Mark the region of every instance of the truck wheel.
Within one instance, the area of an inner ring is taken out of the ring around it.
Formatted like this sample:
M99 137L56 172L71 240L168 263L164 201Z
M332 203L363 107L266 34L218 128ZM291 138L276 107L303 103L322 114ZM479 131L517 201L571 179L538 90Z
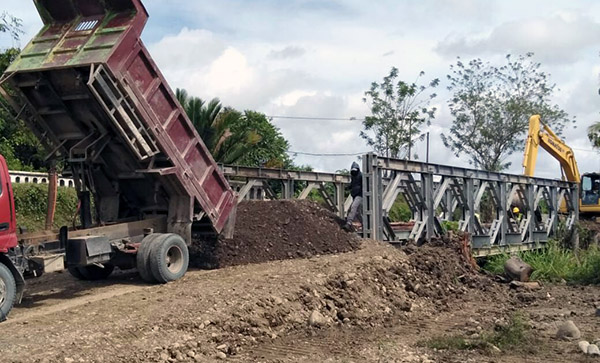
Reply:
M97 265L81 266L73 266L68 268L69 272L75 277L81 280L88 280L92 281L105 279L108 278L114 269L114 265L106 263L101 267Z
M161 234L154 233L156 234L150 234L145 237L144 238L141 243L136 256L136 266L141 277L144 281L155 284L156 280L152 274L150 267L150 254L152 246L154 242Z
M15 302L16 298L16 283L14 277L8 267L1 263L0 264L0 321L4 321L11 310Z
M153 277L160 283L165 283L176 280L182 277L187 270L189 262L189 254L187 246L184 241L179 235L173 234L162 234L155 240L151 246L150 257L150 267Z

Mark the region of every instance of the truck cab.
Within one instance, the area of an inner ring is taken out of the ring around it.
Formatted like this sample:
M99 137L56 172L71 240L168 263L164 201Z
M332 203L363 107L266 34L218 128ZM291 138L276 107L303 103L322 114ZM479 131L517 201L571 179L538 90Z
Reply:
M24 281L22 272L16 266L14 262L16 255L15 250L18 246L15 209L13 192L8 169L7 164L3 156L0 155L0 321L5 320L13 305L20 300L23 291Z
M583 206L599 206L600 194L600 174L596 173L587 173L583 175L581 182L581 202Z

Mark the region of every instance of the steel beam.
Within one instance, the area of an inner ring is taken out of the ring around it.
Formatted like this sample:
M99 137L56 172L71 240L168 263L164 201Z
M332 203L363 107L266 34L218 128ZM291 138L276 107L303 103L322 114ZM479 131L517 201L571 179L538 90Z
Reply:
M460 177L464 178L491 181L501 181L520 184L531 184L547 186L557 186L565 188L569 188L571 183L558 180L529 177L522 175L511 174L490 172L481 170L463 168L451 166L434 164L430 164L414 161L378 157L378 167L391 170L399 170L411 173L428 173L443 176Z
M332 173L328 173L307 171L298 171L281 169L255 168L239 166L224 165L220 165L221 170L226 177L238 177L258 179L287 180L313 182L325 182L349 184L351 180L349 175L344 175Z
M577 185L563 181L529 177L432 164L378 157L370 153L364 165L365 170L372 170L367 175L366 192L368 196L368 202L365 208L368 235L379 238L378 225L386 225L386 207L389 207L393 198L397 175L402 175L405 179L397 188L404 195L414 215L414 226L409 237L417 240L423 238L431 239L443 232L438 226L437 211L441 206L443 213L439 215L448 219L452 217L456 208L461 208L464 212L458 226L471 234L476 254L483 255L505 251L527 250L537 248L549 238L556 229L561 202L564 198L568 215L567 227L572 228L578 216ZM495 212L491 224L482 224L475 215L480 208L486 190L490 191L491 199L485 203L493 203ZM541 200L547 200L549 212L548 221L542 225L536 220L536 212L539 208ZM518 205L524 215L519 226L513 227L510 208L511 204ZM388 188L377 198L378 188L382 174L395 176L388 183ZM383 203L377 209L377 203L383 199ZM390 238L391 233L385 233L383 237Z

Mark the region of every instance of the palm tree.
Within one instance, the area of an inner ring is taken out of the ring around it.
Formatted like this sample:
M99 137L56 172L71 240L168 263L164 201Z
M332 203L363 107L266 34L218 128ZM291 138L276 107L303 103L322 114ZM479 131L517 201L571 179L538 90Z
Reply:
M224 108L218 98L214 98L208 102L196 97L190 97L185 89L176 89L176 97L183 107L190 120L216 161L221 163L230 164L234 164L245 156L261 139L259 135L255 132L233 132L235 125L243 121L243 115L239 112L230 108Z

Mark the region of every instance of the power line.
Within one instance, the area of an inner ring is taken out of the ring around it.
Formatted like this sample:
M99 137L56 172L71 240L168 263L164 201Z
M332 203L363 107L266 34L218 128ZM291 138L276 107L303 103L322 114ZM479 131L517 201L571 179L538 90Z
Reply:
M354 153L312 153L306 152L292 151L288 151L289 154L293 154L311 156L332 156L336 157L347 156L358 156L366 154L372 151L370 151Z
M277 119L285 119L306 120L331 121L363 121L366 119L359 119L355 117L345 118L338 118L320 117L298 116L280 116L274 115L276 116L267 116L268 118Z
M591 152L596 153L600 152L600 150L589 149L577 148L572 148L573 150L587 152Z

